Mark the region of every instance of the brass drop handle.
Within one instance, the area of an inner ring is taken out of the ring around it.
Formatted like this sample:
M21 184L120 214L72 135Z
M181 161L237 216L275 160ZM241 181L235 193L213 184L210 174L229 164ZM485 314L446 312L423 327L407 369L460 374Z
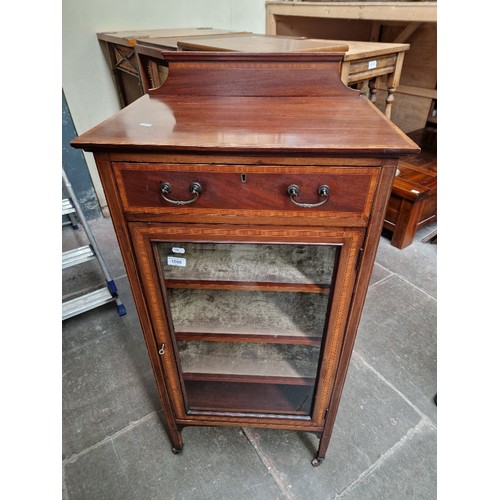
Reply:
M289 186L287 191L291 201L296 205L303 208L312 208L317 207L322 205L328 201L329 191L329 187L326 185L321 185L318 189L318 194L323 200L317 203L302 203L295 200L296 197L300 194L300 190L298 186L294 184Z
M172 191L172 187L170 183L166 182L160 182L160 192L163 199L168 202L175 205L179 206L191 204L195 202L200 196L202 191L202 187L200 183L194 182L190 185L189 192L194 195L194 198L187 200L174 200L167 197L168 194Z

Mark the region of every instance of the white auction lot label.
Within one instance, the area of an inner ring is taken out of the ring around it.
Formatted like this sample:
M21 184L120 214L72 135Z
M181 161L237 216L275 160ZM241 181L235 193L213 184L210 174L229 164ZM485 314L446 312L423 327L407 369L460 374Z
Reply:
M185 258L170 256L168 256L167 259L167 264L173 266L185 267L186 265L186 260Z

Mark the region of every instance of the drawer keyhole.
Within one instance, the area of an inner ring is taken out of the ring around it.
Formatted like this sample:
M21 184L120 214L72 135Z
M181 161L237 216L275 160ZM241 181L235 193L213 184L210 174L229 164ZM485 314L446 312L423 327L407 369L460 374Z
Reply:
M241 181L242 183L246 183L247 179L247 174L243 173L242 175L241 173Z

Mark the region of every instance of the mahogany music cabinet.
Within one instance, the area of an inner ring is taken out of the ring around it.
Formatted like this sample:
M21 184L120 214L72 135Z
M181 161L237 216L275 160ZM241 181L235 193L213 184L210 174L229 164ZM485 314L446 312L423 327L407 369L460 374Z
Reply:
M131 286L166 419L166 428L175 454L183 449L182 428L194 425L262 427L313 432L320 438L314 465L322 463L328 447L383 224L384 215L399 157L418 152L418 147L366 99L340 81L341 53L249 53L165 52L170 74L164 84L74 140L71 145L94 153Z

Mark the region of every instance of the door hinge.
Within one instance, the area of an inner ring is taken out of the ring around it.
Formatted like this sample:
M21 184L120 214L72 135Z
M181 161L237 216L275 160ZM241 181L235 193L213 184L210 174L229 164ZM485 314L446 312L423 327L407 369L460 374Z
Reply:
M363 254L364 249L362 248L360 248L358 254L356 266L356 269L359 269L361 261Z
M329 410L328 407L325 411L324 420L326 420L328 415Z

